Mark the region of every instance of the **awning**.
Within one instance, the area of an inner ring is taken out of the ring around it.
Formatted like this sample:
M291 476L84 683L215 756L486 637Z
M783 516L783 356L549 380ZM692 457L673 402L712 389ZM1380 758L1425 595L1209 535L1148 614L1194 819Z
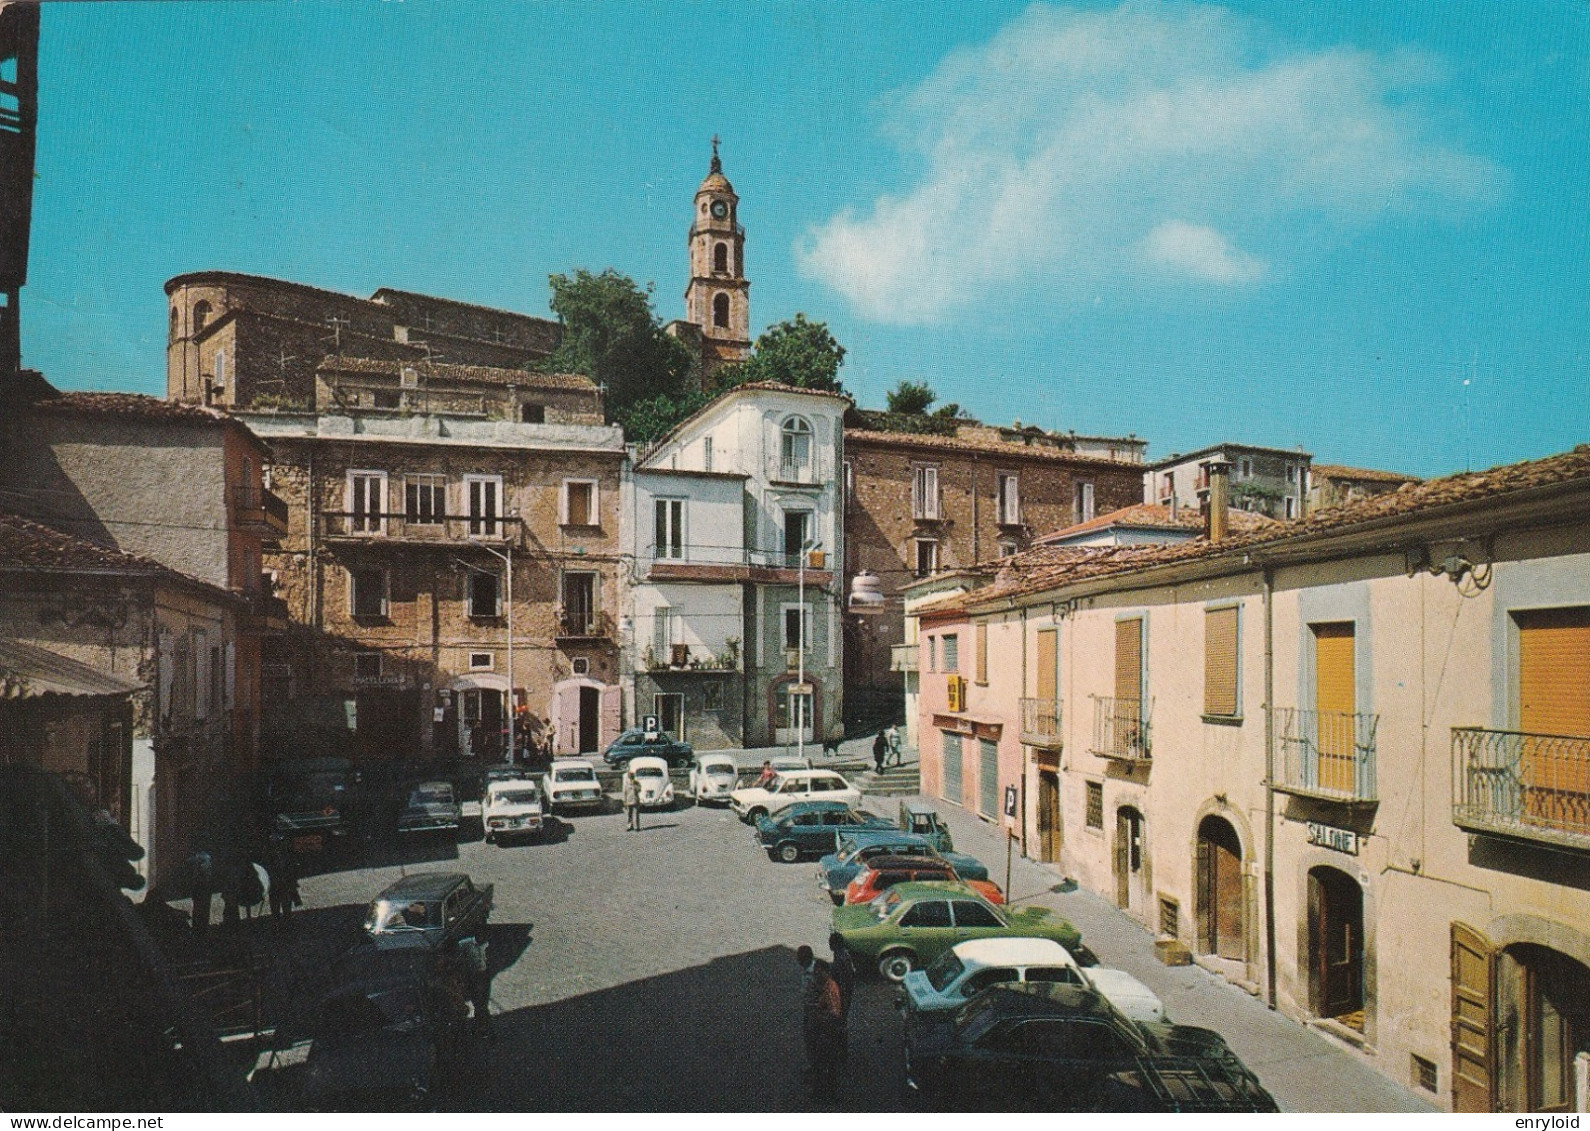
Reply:
M40 647L14 640L0 639L0 699L26 699L49 695L92 696L122 695L142 689L144 685L98 669Z

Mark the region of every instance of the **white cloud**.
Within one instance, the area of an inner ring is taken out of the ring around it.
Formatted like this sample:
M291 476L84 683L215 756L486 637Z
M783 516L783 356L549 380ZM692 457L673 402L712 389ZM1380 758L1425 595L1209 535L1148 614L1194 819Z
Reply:
M1142 242L1142 251L1147 259L1179 274L1216 283L1234 284L1256 280L1264 274L1263 262L1234 248L1223 234L1210 227L1175 220L1165 222L1154 228Z
M842 293L863 316L882 322L921 324L945 319L987 296L1032 292L1094 294L1100 284L1173 276L1190 286L1258 281L1304 225L1352 227L1394 211L1484 200L1506 183L1502 169L1432 138L1419 105L1419 89L1440 77L1434 62L1407 53L1384 57L1348 48L1307 51L1265 50L1262 27L1218 8L1129 3L1103 13L1034 5L986 43L953 51L924 81L894 97L886 134L924 170L917 184L860 208L846 207L808 232L795 251L802 271Z

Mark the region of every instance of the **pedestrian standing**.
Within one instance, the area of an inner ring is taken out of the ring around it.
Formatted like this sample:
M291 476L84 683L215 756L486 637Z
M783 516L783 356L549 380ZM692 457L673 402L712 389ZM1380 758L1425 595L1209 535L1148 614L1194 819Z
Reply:
M280 924L286 923L294 906L303 906L299 889L296 862L291 851L281 842L274 846L267 863L269 878L269 896L272 917Z
M490 997L490 975L486 944L475 937L466 937L456 944L472 1013L472 1027L478 1036L490 1038L491 1032L489 1007Z
M830 963L830 972L839 990L842 1016L847 1023L855 983L857 979L857 970L853 959L841 935L835 932L829 935L829 944L832 956Z
M828 963L816 958L811 947L803 945L797 949L796 957L803 971L802 1023L808 1073L814 1093L824 1094L831 1091L843 1052L842 1037L844 1029L843 1009L839 987L832 975Z
M202 935L209 926L213 894L215 890L215 868L211 854L201 850L189 858L186 869L192 908L191 924L195 933Z
M900 732L897 725L891 723L884 731L893 764L897 766L902 765L902 742Z
M639 816L639 795L638 784L631 769L626 767L622 781L622 798L625 811L628 831L640 831Z
M883 772L888 746L884 733L880 731L876 736L872 748L872 754L876 773L880 774Z

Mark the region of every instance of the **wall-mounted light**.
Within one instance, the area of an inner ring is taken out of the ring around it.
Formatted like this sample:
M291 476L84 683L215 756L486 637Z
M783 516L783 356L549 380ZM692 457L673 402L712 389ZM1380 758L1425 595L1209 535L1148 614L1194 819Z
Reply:
M852 578L848 607L851 612L861 614L877 614L883 612L886 604L886 599L882 591L881 582L877 575L869 570L863 570Z

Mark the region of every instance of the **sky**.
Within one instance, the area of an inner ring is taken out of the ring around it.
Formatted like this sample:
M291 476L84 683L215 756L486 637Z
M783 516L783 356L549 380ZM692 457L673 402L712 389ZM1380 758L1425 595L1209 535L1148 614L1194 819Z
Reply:
M29 283L22 295L24 361L60 386L164 393L164 280L190 270L238 270L366 296L384 285L546 316L549 274L611 267L651 284L660 317L682 317L691 204L717 133L746 229L753 333L799 312L827 323L848 352L840 378L862 407L879 407L899 380L923 381L982 420L1148 439L1150 460L1224 441L1306 448L1317 460L1432 475L1547 455L1590 440L1590 6L1585 0L1356 0L1350 3L863 3L358 0L46 4L41 22L40 121Z

